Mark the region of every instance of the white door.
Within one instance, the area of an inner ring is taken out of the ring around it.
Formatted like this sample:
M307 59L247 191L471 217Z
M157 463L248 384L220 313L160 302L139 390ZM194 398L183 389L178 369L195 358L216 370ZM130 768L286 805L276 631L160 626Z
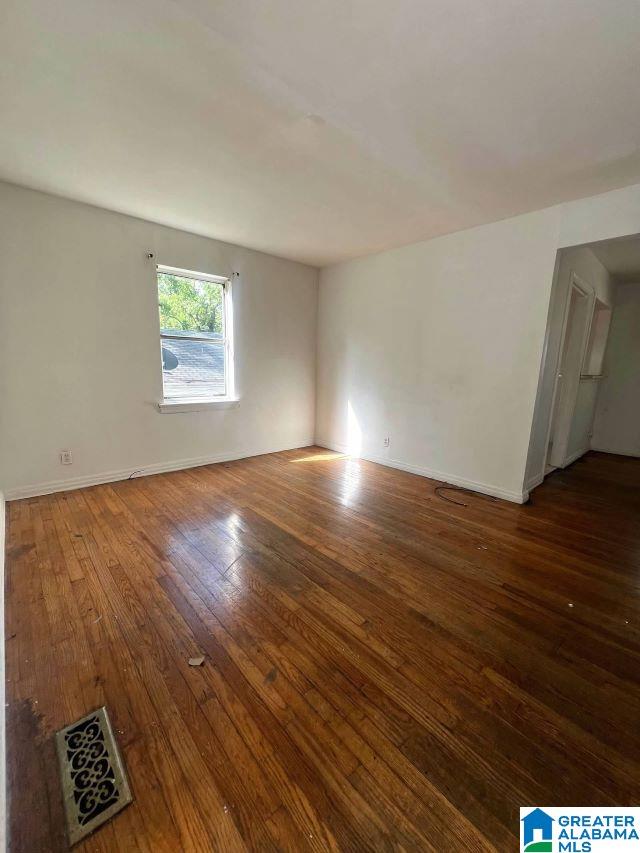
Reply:
M591 305L591 298L589 293L574 280L571 285L565 318L563 338L555 389L547 454L547 465L553 467L562 467L566 464L569 436L579 385Z

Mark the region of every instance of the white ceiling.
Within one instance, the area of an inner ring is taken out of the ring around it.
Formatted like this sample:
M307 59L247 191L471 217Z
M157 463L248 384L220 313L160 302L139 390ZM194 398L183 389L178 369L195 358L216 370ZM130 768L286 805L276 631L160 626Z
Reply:
M607 270L619 281L629 281L640 282L640 236L628 237L591 244L590 247Z
M640 2L634 0L273 0L4 0L0 17L0 177L167 224L319 265L398 245L640 181Z

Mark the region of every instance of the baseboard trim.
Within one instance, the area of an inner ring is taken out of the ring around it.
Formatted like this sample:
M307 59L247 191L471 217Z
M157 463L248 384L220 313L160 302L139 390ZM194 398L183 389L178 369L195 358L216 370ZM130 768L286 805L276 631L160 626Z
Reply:
M565 468L567 467L584 455L589 451L590 447L588 446L573 454L568 458L562 467Z
M541 485L545 478L545 474L538 473L529 478L525 483L525 489L528 493L538 486Z
M255 448L232 451L204 456L136 466L68 479L46 482L5 490L5 500L10 501L66 491L128 479L134 473L135 478L223 462L263 455L311 446L315 443L312 437L304 441L290 445L265 448Z
M442 481L480 493L488 495L511 502L521 504L525 503L529 497L528 491L511 491L489 484L479 482L443 472L384 457L379 457L373 454L362 454L358 457L384 466L401 470L431 479ZM342 453L349 454L348 447L339 443L316 437L315 443L319 446Z
M625 456L632 458L640 458L640 451L629 451L617 449L612 448L599 445L592 445L590 449L597 452L608 453L608 454Z

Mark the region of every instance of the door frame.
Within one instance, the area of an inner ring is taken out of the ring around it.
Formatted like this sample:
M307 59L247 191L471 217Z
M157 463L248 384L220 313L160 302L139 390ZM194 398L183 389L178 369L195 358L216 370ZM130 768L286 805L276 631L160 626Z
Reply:
M549 466L549 443L553 426L559 385L559 375L567 331L572 294L574 289L587 299L587 318L583 329L580 347L579 370L579 375L581 375L584 363L589 333L593 320L593 313L595 305L595 291L594 287L581 278L575 271L571 270L563 312L562 331L555 367L554 387L546 435L543 479L553 470L557 470L557 466ZM575 413L577 398L577 393L571 404L571 422Z

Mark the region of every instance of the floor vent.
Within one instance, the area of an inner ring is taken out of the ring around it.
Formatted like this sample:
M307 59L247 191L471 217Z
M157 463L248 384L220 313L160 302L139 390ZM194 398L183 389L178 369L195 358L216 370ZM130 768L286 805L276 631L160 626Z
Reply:
M102 707L56 733L56 743L60 766L64 804L70 845L75 844L100 826L129 803L132 799L123 763L114 736L106 708Z

